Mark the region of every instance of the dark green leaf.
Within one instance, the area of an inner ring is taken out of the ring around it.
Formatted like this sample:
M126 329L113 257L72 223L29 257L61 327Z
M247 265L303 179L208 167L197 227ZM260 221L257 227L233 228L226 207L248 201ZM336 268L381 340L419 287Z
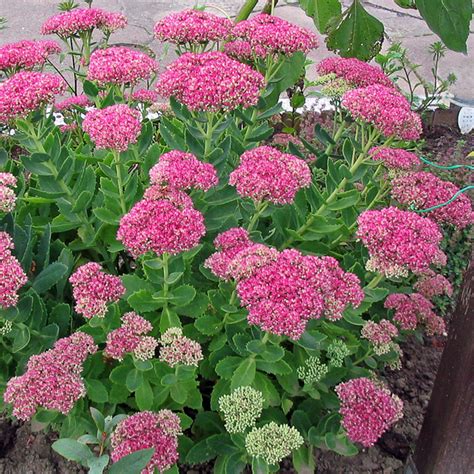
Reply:
M311 17L320 33L324 33L329 22L334 18L340 15L341 11L341 5L339 0L299 0L300 5L307 15Z
M64 277L68 270L67 266L63 264L58 262L54 262L44 269L35 279L32 285L33 288L40 294L44 293L57 283L61 279Z
M52 447L55 451L68 460L78 462L86 466L87 461L94 456L90 449L85 445L73 439L65 438L64 439L60 439L53 443Z
M123 473L132 474L137 474L141 472L145 468L152 457L154 452L154 448L149 448L137 451L136 451L122 458L111 466L108 471L108 474L125 474Z

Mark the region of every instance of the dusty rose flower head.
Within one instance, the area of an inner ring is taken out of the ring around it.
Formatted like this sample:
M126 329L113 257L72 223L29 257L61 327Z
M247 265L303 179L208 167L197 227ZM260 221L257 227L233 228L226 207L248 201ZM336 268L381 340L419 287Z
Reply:
M56 34L61 37L65 38L87 32L91 31L96 28L100 29L109 34L118 29L123 28L127 25L127 19L120 13L109 12L96 8L76 8L69 11L60 13L51 17L42 25L41 34L45 35L52 34Z
M182 11L169 14L158 22L154 28L155 37L159 40L169 42L176 44L204 44L224 40L228 37L232 28L233 24L231 20L204 11L192 9L187 9Z
M266 265L273 261L277 260L279 252L275 249L262 244L253 244L246 247L239 251L231 260L228 267L228 273L231 278L237 281L251 276L257 269Z
M368 249L370 257L366 268L371 271L376 271L386 276L406 276L410 270L414 273L423 273L432 265L445 265L446 257L439 246L442 239L442 235L436 223L413 212L400 210L394 206L380 210L371 210L363 212L358 219L358 227L357 236Z
M32 356L28 362L26 372L18 377L14 377L8 382L4 397L5 402L13 405L13 415L22 420L29 420L35 413L38 407L51 410L56 410L64 414L68 413L73 407L76 401L85 396L86 390L81 376L82 366L88 355L96 352L97 348L91 336L81 332L77 332L68 337L60 339L56 342L53 348L38 355Z
M442 274L436 274L434 271L430 270L420 275L420 276L418 281L413 285L415 290L426 298L431 300L433 297L445 294L448 296L452 296L453 290L451 283Z
M55 41L41 40L24 40L14 43L9 43L0 47L0 70L10 72L15 72L21 69L33 69L36 67L42 67L50 55L61 53L61 48Z
M421 161L416 154L400 148L380 147L374 147L368 152L371 158L376 161L381 161L388 169L398 171L398 170L405 171L413 171L421 165Z
M175 367L178 364L197 367L199 363L203 358L201 347L199 343L183 335L181 329L175 327L167 330L162 336L159 342L161 343L160 354L159 359L171 367Z
M393 84L389 77L378 67L369 64L356 58L330 57L322 60L316 67L318 74L322 76L332 74L338 79L342 79L352 88L366 87L375 84L379 84L388 87L393 87Z
M239 107L247 108L257 103L260 96L260 92L264 85L264 79L262 75L248 66L232 59L222 52L215 51L200 54L190 53L184 54L174 61L158 79L156 89L161 96L168 98L172 96L185 105L191 110L216 112L233 110Z
M399 176L392 180L392 188L391 193L392 197L402 204L417 209L426 209L446 202L452 198L459 190L457 186L448 181L444 181L432 173L419 171L421 172L409 173ZM474 213L470 199L466 194L461 194L452 203L422 214L440 224L451 224L461 229L474 223Z
M76 107L85 108L92 105L92 103L88 97L88 96L84 94L79 94L81 95L73 96L69 97L61 101L54 104L55 109L58 111L66 111L74 109Z
M278 149L268 146L261 146L245 152L240 156L240 166L229 175L229 184L235 186L240 196L250 198L256 201L269 201L276 204L288 204L293 202L296 194L301 188L308 187L311 182L311 170L305 161L293 155L282 153Z
M0 123L5 122L26 116L30 113L54 101L55 95L60 94L65 91L65 84L63 80L60 76L54 74L31 71L22 71L15 74L4 82L0 83Z
M290 55L296 52L300 52L307 53L318 46L318 41L316 35L308 30L275 16L261 13L251 18L240 22L235 25L232 31L232 36L237 39L247 41L251 44L252 48L261 47L268 51L271 54L281 54Z
M373 446L378 439L397 421L402 418L403 403L399 398L384 387L367 378L357 378L338 385L335 390L341 402L341 406L339 411L343 418L341 423L351 441L359 443L366 447Z
M94 262L90 262L79 267L71 276L69 280L73 288L73 296L75 300L75 311L83 316L84 318L89 319L95 316L103 318L107 311L107 304L117 302L126 291L119 277L105 273L100 264Z
M239 40L228 42L224 45L224 51L227 55L240 61L248 61L252 62L258 59L262 59L268 56L268 51L262 46L257 44L253 46L249 41Z
M122 326L110 332L107 336L106 347L104 351L105 356L121 361L127 353L132 353L138 360L146 360L153 357L155 349L158 344L157 340L150 336L144 336L153 330L151 323L134 312L130 312L122 315Z
M10 173L4 173L0 172L0 213L8 213L13 211L15 207L16 201L16 194L12 188L16 187L17 179Z
M112 446L111 458L114 463L123 457L136 451L149 448L154 448L154 454L142 474L153 474L156 468L159 472L165 471L178 461L178 445L177 436L181 434L180 421L179 417L169 410L161 410L157 413L147 411L139 412L127 417L119 423L111 437L111 448Z
M443 319L434 312L434 305L426 298L422 295L417 293L407 294L396 294L389 295L386 299L384 304L385 308L394 310L393 320L404 330L415 330L419 324L425 326L427 335L432 335L436 334L441 335L447 331Z
M140 113L124 104L119 104L100 109L95 109L88 112L83 121L83 130L88 133L97 148L108 148L119 151L125 151L130 144L136 143L141 130Z
M121 241L134 258L152 251L159 256L165 253L176 254L190 249L197 245L205 233L204 218L200 212L191 207L177 208L171 201L162 199L156 200L145 199L135 204L128 214L122 217L116 238Z
M254 270L251 276L238 282L237 291L242 305L248 309L248 322L257 325L263 330L280 335L285 335L293 339L299 339L304 332L309 319L318 319L325 316L332 320L340 319L345 308L350 304L356 308L365 298L358 279L355 275L343 271L336 260L331 257L323 257L305 256L296 250L285 250L279 254L277 259L270 261L265 265Z
M206 191L218 184L217 172L212 164L200 162L193 154L174 150L160 156L158 163L149 171L151 184L165 184L173 188L185 190L189 190L194 188Z
M150 79L152 75L156 72L158 65L154 59L139 51L125 47L111 47L104 49L98 49L91 54L87 76L89 80L96 81L100 84L128 84L133 85L140 81Z
M16 305L18 301L18 291L28 280L26 275L21 266L19 261L12 255L11 251L14 247L13 242L8 233L4 232L0 232L0 308L7 308Z
M253 245L253 242L251 241L247 230L243 228L232 228L219 234L214 241L214 245L217 250L218 251L214 253L205 261L204 266L209 269L218 277L225 280L230 279L230 263L237 254L244 249Z
M395 136L394 137L406 140L417 140L420 136L422 132L422 128L421 119L419 115L412 111L409 103L405 97L394 88L376 84L367 87L351 90L345 93L342 99L342 106L349 111L353 118L363 121L372 125L381 133L387 137Z
M193 208L194 203L188 194L183 191L167 185L163 184L155 184L146 189L144 193L144 199L153 201L162 200L166 200L170 201L173 205L179 209L189 208Z
M376 354L381 355L390 351L393 346L392 340L398 335L398 329L390 321L383 319L378 323L371 321L367 321L361 331L361 336L372 343Z

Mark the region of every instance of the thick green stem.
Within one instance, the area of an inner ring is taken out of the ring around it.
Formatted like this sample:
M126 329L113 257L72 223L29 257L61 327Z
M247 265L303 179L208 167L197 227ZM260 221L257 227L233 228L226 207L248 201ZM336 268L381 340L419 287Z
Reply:
M365 288L372 289L376 288L379 283L383 280L384 276L381 274L377 274L368 284Z
M239 11L236 17L235 22L237 23L241 21L246 20L250 15L256 6L258 2L258 0L246 0L246 1Z
M328 144L327 148L326 146L325 154L328 155L331 153L338 141L344 132L346 128L346 122L344 121L343 120L333 137L333 143Z
M117 150L113 150L114 161L117 177L117 188L118 186L120 204L123 214L127 214L127 209L124 192L124 186L122 172L122 165L120 159L120 154Z
M259 203L255 203L255 211L247 227L248 232L251 233L257 223L259 218L268 206L268 202L257 202Z

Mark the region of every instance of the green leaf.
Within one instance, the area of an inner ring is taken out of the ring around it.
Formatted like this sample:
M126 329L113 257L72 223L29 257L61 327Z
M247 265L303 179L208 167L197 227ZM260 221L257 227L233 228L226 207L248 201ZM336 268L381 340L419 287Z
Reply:
M93 402L98 403L104 403L108 401L108 393L106 388L103 383L98 380L89 380L91 379L85 381L88 396Z
M383 42L384 26L378 19L368 13L364 8L359 0L353 0L352 5L339 17L339 21L329 28L326 43L328 48L343 57L355 57L361 60L367 61L376 56L379 52Z
M212 459L217 456L217 454L213 446L209 443L207 438L197 443L191 448L187 454L186 458L186 462L190 464L198 464L203 463ZM213 436L219 436L218 434Z
M148 381L144 380L142 384L138 388L135 392L135 397L137 404L138 408L142 411L149 410L152 408L153 402L153 391Z
M92 98L94 98L98 95L99 91L98 87L92 82L87 80L85 80L83 84L83 89L85 94Z
M103 415L100 411L93 407L90 407L90 412L98 430L103 431L104 431L105 427L105 420Z
M114 213L108 209L103 207L99 208L97 208L93 209L93 212L96 217L101 221L107 224L112 225L118 225L119 223L120 216Z
M90 449L85 445L73 439L67 438L57 440L57 441L52 444L52 448L59 454L68 460L78 462L86 466L87 461L94 456Z
M131 474L140 473L147 465L151 459L154 452L154 448L150 448L137 451L125 456L115 463L111 465L109 469L108 474L122 474L127 473Z
M128 303L137 313L150 312L154 311L163 306L162 302L156 301L153 297L152 293L147 290L141 290L133 293L127 300Z
M330 21L341 14L341 4L339 0L299 0L300 5L307 15L313 19L315 25L320 33L324 33Z
M58 262L54 262L44 269L35 279L32 285L33 288L40 294L44 293L57 283L61 279L62 279L67 272L68 269L66 265Z
M216 316L210 315L203 315L196 320L194 324L197 330L203 334L210 336L216 334L221 330L222 324L222 319Z
M183 285L178 287L172 291L172 303L178 306L183 306L189 304L193 300L196 295L196 290L192 286L188 285Z
M235 371L231 379L231 389L234 389L240 386L246 386L251 385L254 380L256 371L256 363L254 358L250 357L243 360Z
M95 456L89 460L88 459L87 466L89 470L88 474L102 474L104 471L109 462L109 455L106 454L99 457L95 457Z
M472 0L416 0L415 3L417 8L431 30L438 35L446 46L453 51L463 52L467 52L467 41L469 34L470 23L473 15L473 7Z
M236 370L244 360L240 357L236 356L227 356L219 361L216 366L215 370L218 375L224 379L230 379L233 375Z
M133 369L128 372L125 382L127 389L132 392L136 391L140 386L143 382L143 373L135 369Z
M14 334L14 338L13 342L12 349L13 354L18 352L27 346L30 341L31 336L30 331L28 327L22 324L16 330Z

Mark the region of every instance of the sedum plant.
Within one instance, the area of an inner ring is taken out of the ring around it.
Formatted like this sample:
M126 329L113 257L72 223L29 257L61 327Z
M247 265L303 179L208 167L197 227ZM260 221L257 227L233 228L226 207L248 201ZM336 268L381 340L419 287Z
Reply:
M187 11L164 18L155 27L157 39L175 44L178 56L154 82L157 64L152 57L133 48L96 46L94 32L108 36L126 20L104 10L74 8L47 20L42 32L57 35L69 48L74 83L82 88L68 86L61 75L64 63L55 64L58 73L49 72L41 41L27 46L42 58L26 64L18 59L19 44L4 46L0 56L9 58L6 80L0 85L0 119L6 130L0 155L0 259L1 377L5 409L20 421L34 419L61 435L53 447L66 458L79 462L91 472L178 472L176 462L195 464L213 460L215 472L274 472L288 455L299 472L315 469L313 451L318 447L350 456L371 445L402 416L402 403L380 380L381 369L403 365L399 343L408 332L444 334L444 322L436 313L431 298L453 290L438 271L447 261L441 245L444 227L467 228L474 219L470 201L464 195L444 206L448 194L457 188L424 171L416 150L422 121L389 78L379 69L355 59L330 58L317 67L325 88L338 92L331 96L335 109L333 134L316 126L321 147L288 139L281 150L267 144L274 133L272 118L281 111L279 95L304 75L305 54L317 45L315 34L271 16L261 15L236 26L206 11Z

